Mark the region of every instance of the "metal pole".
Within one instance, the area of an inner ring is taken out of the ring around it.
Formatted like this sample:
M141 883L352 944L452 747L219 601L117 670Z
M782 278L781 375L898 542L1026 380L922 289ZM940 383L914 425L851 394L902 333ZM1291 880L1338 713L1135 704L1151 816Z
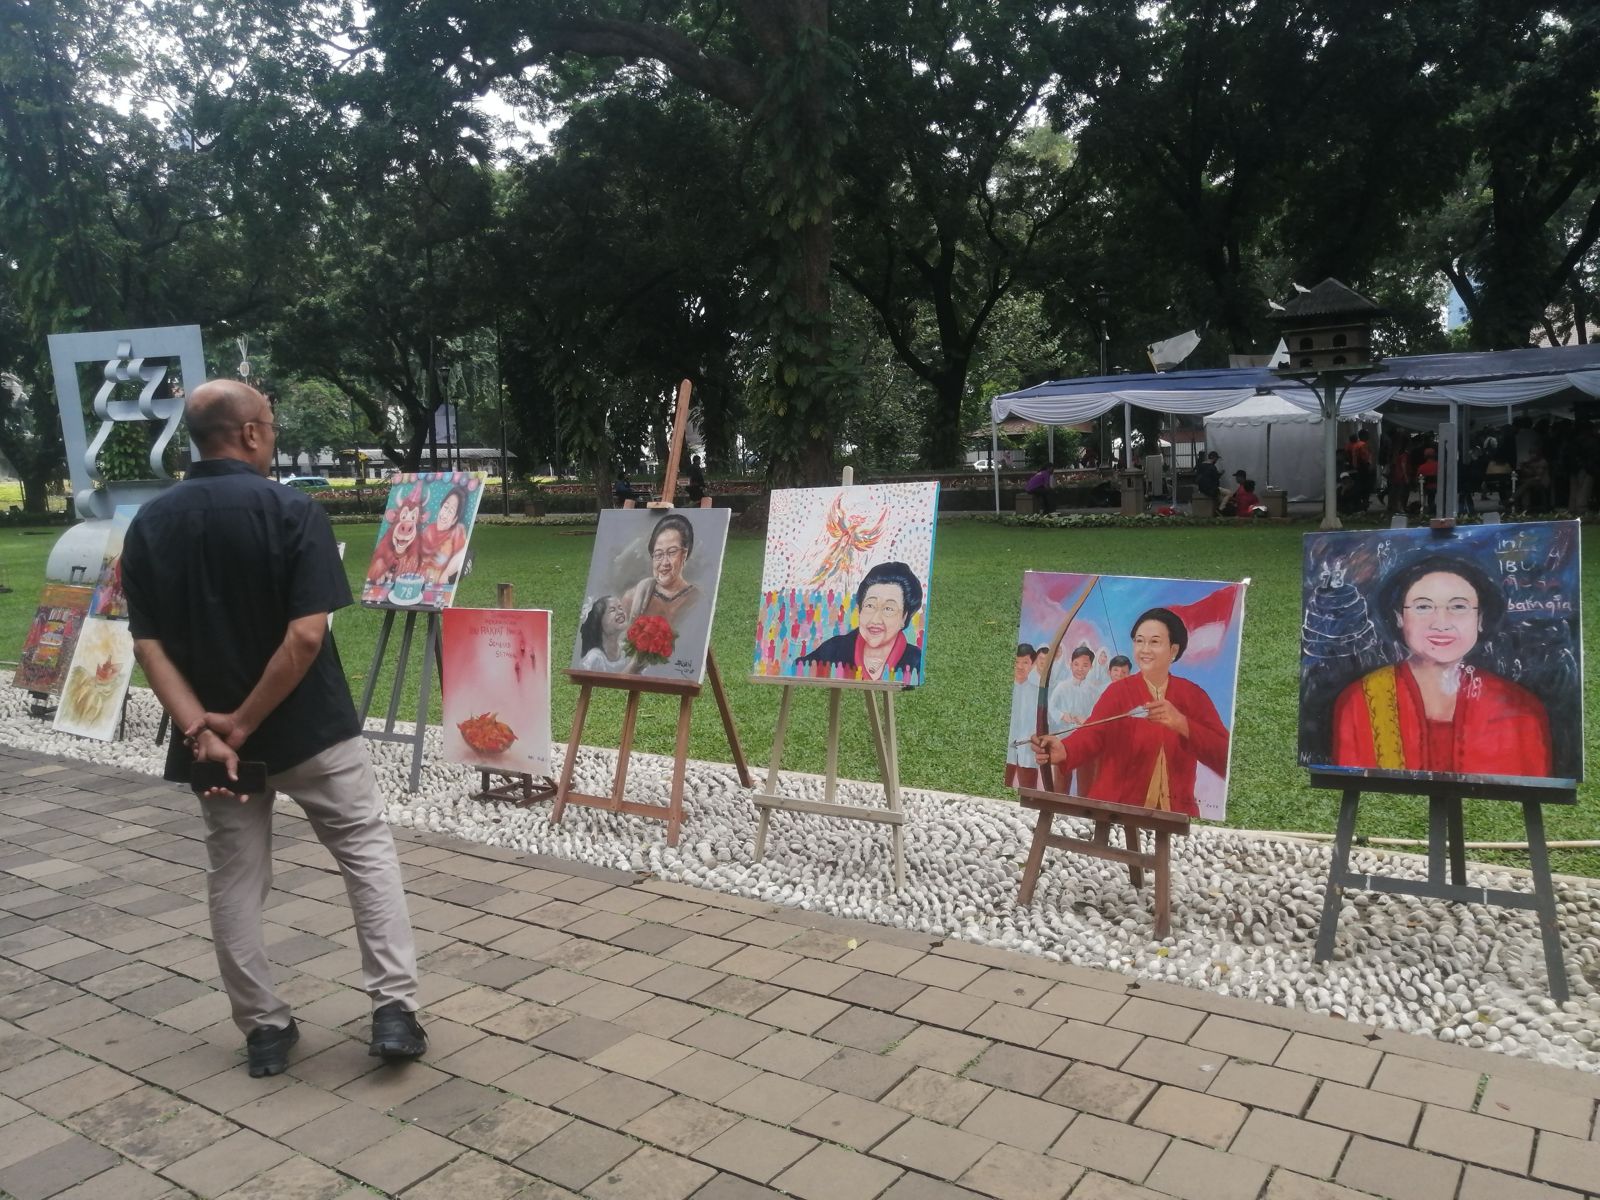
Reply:
M1337 530L1342 528L1337 509L1337 476L1336 463L1337 451L1339 398L1337 376L1330 372L1325 372L1318 378L1324 429L1325 486L1324 515L1320 528L1324 530Z
M1131 436L1132 432L1131 419L1131 405L1125 401L1123 405L1124 425L1123 454L1123 469L1132 470L1131 449L1132 445Z
M995 513L1000 513L1000 493L997 422L991 413L991 471L993 478Z
M500 429L501 468L502 484L502 511L505 516L510 516L510 505L509 492L510 486L506 423L505 421L502 366L502 347L500 313L497 305L495 315L495 353L497 405Z

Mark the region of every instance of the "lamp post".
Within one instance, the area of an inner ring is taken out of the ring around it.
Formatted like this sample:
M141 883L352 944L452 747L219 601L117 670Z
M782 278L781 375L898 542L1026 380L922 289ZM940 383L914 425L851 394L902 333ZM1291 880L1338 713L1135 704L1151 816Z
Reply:
M1096 290L1095 296L1099 312L1099 334L1098 341L1099 363L1099 374L1104 377L1107 373L1107 355L1108 335L1107 318L1109 303L1109 295L1102 286Z
M1325 490L1322 530L1342 529L1337 503L1337 471L1338 425L1341 401L1354 380L1377 369L1378 364L1371 347L1373 321L1385 311L1378 305L1330 277L1310 289L1299 289L1272 317L1279 327L1289 354L1289 363L1273 372L1281 378L1301 383L1316 394L1324 428Z

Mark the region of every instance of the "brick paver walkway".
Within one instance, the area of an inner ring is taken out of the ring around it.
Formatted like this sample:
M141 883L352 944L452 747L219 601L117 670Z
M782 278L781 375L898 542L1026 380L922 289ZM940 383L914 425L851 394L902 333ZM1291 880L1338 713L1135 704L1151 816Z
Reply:
M0 750L0 1192L20 1199L135 1200L167 1195L316 1199L361 1189L425 1200L539 1200L576 1195L623 1200L739 1200L781 1193L818 1200L996 1197L1000 1200L1250 1200L1555 1200L1600 1191L1599 1078L1304 1014L595 869L398 831L419 942L430 1053L423 1063L388 1068L365 1054L367 1012L341 879L301 818L281 815L268 939L304 1033L286 1076L251 1080L216 981L203 900L203 848L193 797L140 775Z

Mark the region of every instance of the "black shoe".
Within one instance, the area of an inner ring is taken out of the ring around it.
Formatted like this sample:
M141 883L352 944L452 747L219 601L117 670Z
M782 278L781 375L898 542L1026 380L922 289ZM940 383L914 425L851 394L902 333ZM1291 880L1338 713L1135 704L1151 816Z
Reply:
M369 1055L382 1057L386 1060L418 1058L425 1052L427 1045L426 1035L413 1012L405 1010L400 1002L395 1001L374 1010Z
M286 1027L261 1027L247 1034L248 1069L251 1077L275 1076L282 1073L287 1067L290 1048L299 1040L299 1033L297 1023L292 1018Z

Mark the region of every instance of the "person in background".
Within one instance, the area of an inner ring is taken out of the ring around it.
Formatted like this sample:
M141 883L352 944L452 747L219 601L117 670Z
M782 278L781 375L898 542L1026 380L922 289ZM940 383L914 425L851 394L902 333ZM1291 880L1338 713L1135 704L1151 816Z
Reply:
M1373 462L1366 429L1359 429L1350 436L1347 446L1350 468L1354 481L1354 504L1359 511L1365 511L1369 504L1373 488Z
M688 499L692 507L698 507L706 492L706 482L699 455L692 455L687 469L688 491Z
M1025 492L1034 497L1038 512L1047 514L1054 512L1054 504L1051 491L1055 466L1054 462L1047 462L1042 469L1029 478L1024 487Z
M1219 452L1209 451L1195 470L1195 489L1198 494L1208 497L1216 506L1220 501L1222 478L1219 463Z
M1391 442L1387 473L1387 512L1392 515L1404 514L1407 510L1413 478L1409 434L1401 433Z
M1427 516L1439 515L1437 508L1437 496L1439 467L1436 448L1432 446L1428 446L1423 449L1421 461L1417 467L1416 474L1423 487L1423 514Z
M625 471L619 470L613 486L614 497L618 507L623 507L626 501L632 500L637 504L647 503L648 497L635 489L628 479Z
M1246 479L1241 482L1233 497L1235 509L1235 515L1241 519L1248 519L1255 515L1254 510L1262 504L1255 491L1255 480Z

